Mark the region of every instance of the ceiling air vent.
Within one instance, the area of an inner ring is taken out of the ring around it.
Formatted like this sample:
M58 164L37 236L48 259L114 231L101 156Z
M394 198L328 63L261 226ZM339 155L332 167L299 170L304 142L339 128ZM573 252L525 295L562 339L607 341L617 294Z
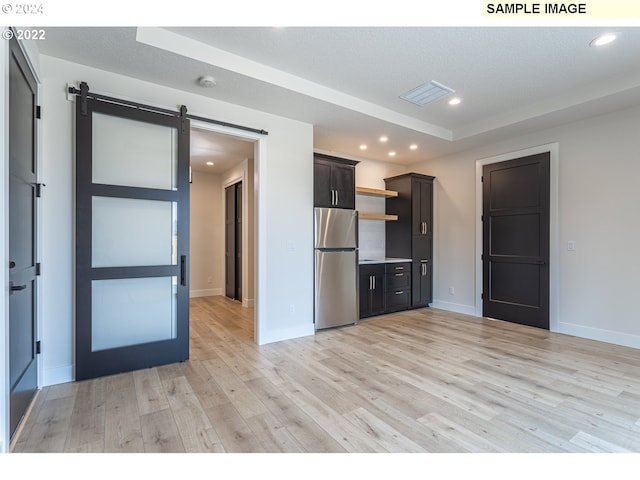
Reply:
M400 96L400 98L420 106L423 106L443 97L454 93L454 90L435 81L432 81L419 86Z

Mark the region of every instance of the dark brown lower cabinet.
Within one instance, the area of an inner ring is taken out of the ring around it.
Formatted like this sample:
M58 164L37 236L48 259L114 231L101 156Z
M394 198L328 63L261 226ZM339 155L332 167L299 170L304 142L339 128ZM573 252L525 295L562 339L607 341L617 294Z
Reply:
M413 306L428 306L432 301L432 263L428 260L419 260L413 262L413 275L412 302Z
M384 264L368 264L359 266L359 285L360 307L360 318L364 318L370 316L384 313L384 286L385 271Z
M367 264L360 265L360 318L394 312L408 309L411 304L411 275L412 267L410 262L402 262L400 263L389 263Z

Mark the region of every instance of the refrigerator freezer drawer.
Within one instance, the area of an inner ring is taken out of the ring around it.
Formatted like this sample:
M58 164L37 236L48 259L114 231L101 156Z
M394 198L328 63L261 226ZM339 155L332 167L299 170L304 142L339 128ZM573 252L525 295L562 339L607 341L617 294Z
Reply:
M357 259L357 250L333 251L327 251L315 250L315 330L357 323L359 317Z

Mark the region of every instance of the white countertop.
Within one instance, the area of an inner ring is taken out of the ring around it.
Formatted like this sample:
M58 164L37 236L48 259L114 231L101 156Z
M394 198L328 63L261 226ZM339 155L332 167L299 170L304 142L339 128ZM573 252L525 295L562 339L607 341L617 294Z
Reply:
M359 259L359 264L368 264L389 263L412 262L412 259L406 258L390 258L386 257L388 258L376 259Z

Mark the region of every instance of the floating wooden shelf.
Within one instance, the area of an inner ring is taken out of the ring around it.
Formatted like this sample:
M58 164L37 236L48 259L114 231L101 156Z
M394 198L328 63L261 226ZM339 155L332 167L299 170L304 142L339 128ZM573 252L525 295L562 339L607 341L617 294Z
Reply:
M364 213L360 212L359 214L359 218L361 219L376 220L393 221L397 221L399 216L395 215L391 215L371 213Z
M359 194L372 196L389 197L398 197L398 192L396 191L377 189L365 187L356 187L356 193Z

